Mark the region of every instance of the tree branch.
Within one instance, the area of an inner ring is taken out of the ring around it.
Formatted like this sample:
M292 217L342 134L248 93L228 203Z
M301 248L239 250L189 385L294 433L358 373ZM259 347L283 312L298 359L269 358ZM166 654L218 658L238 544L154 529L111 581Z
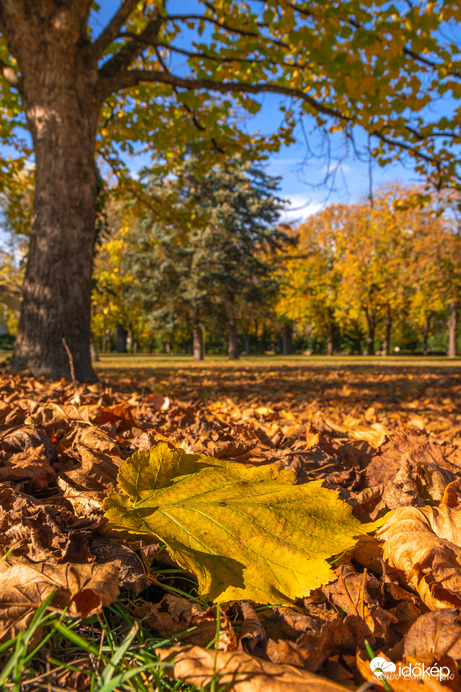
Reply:
M345 122L352 122L352 118L344 115L338 110L325 106L314 99L306 93L290 87L285 87L269 83L250 84L238 82L219 82L207 79L182 78L169 72L146 70L137 70L133 69L122 71L113 77L105 77L101 82L103 97L107 98L110 94L136 85L142 82L155 82L163 84L169 84L174 87L189 90L208 90L223 93L245 93L249 94L274 93L300 99L312 106L318 112L336 118Z
M94 56L98 59L104 51L117 37L121 29L131 13L133 12L137 5L138 0L124 0L122 5L99 36L93 43L92 51Z
M157 12L151 21L150 20L144 30L139 34L132 34L131 40L122 46L118 52L109 60L103 66L100 71L100 76L102 80L115 76L120 72L128 68L135 59L149 46L154 44L164 20Z

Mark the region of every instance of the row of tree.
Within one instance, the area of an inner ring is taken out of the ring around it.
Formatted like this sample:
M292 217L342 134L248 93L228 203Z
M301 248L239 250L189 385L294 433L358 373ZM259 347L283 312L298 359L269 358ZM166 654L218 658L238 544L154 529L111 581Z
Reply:
M349 205L333 205L312 217L295 232L297 247L288 252L280 268L280 288L276 314L298 324L308 322L315 333L327 341L327 353L332 353L339 331L360 330L366 334L367 354L374 355L378 337L383 354L391 354L391 336L404 340L410 330L419 337L423 352L427 354L430 334L436 329L440 330L444 316L448 319L449 342L448 351L451 356L456 355L456 342L461 284L461 221L457 196L450 194L428 195L416 189L408 190L394 186L378 193L373 200Z
M143 176L143 196L109 201L107 234L98 250L93 298L93 332L98 349L126 349L127 337L133 349L186 348L190 343L195 360L204 357L204 332L211 351L226 348L230 358L237 358L242 345L247 352L279 348L288 353L293 339L297 348L332 352L336 350L373 354L377 348L388 355L395 344L428 352L431 335L443 344L442 334L448 318L449 355L455 355L461 285L461 220L455 193L428 194L421 190L392 187L378 192L372 201L329 206L296 228L279 224L283 203L278 194L278 181L253 164L235 162L211 168L206 174L198 175L194 157L187 158L165 184L150 170Z

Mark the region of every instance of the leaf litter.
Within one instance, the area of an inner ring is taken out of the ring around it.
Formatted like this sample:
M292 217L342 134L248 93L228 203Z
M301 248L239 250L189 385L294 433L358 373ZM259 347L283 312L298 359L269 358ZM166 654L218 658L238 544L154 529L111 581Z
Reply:
M0 634L4 642L30 628L41 605L73 622L74 641L82 641L119 607L151 634L156 653L169 675L201 689L210 684L237 690L353 690L368 681L377 689L459 689L458 664L461 659L461 421L459 376L443 370L349 370L286 368L237 371L181 369L139 375L139 380L111 374L105 383L87 386L7 375L0 376ZM88 689L90 672L62 666L49 678L46 646L37 653L34 668L58 689ZM369 650L396 665L397 676L383 684L369 668ZM449 679L404 677L410 663L449 670ZM278 518L280 529L257 498L261 489L272 507L289 498ZM185 529L181 542L171 525L180 516ZM248 525L258 526L259 548L254 550ZM281 569L268 577L268 562L276 556ZM169 519L159 523L159 508L168 506ZM37 646L41 630L36 628L27 646ZM115 625L129 637L129 629L119 617ZM291 541L289 550L276 555L284 541ZM8 650L5 645L0 656L8 668Z

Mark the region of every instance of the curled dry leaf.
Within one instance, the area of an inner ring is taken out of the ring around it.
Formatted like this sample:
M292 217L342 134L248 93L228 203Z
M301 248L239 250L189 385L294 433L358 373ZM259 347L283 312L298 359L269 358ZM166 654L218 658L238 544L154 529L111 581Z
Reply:
M259 655L264 653L267 641L267 636L251 603L243 601L240 605L243 617L243 621L240 632L239 645L239 651L251 654Z
M119 543L115 543L102 539L92 542L90 551L96 563L101 564L111 563L115 565L119 568L119 584L121 588L127 589L132 595L137 596L150 583L145 565L143 561L136 552L129 547Z
M300 665L312 672L316 672L329 657L339 654L355 654L357 650L363 648L365 639L374 644L374 638L368 627L362 618L352 615L347 615L344 620L336 619L325 623L319 631L308 630L299 636L287 649L286 642L282 640L278 641L270 640L267 649L267 653L272 662Z
M2 434L1 447L2 452L13 453L20 451L25 452L32 448L36 448L43 445L46 456L50 462L56 461L56 450L53 444L47 435L37 427L29 425L24 425Z
M365 570L363 574L359 574L350 566L342 566L339 570L339 579L330 585L324 586L322 590L332 603L344 610L347 614L362 617L372 633L375 637L388 641L390 636L389 628L391 624L397 623L397 619L393 614L382 608L378 600L381 590L380 582Z
M118 568L112 564L98 565L84 565L67 563L63 565L50 565L44 562L39 564L23 561L15 561L12 565L8 559L0 562L0 639L7 639L26 629L39 605L54 591L51 604L59 608L67 608L70 615L85 617L99 612L118 597Z
M163 662L172 662L174 667L165 669L174 678L183 680L202 689L213 680L217 680L219 686L234 692L301 692L345 692L348 688L306 671L289 665L281 665L250 656L244 653L215 651L194 646L181 647L177 645L168 649L157 649L156 653Z
M453 606L461 606L461 505L450 507L444 503L437 507L404 507L396 510L377 533L377 537L384 541L383 548L383 557L392 566L402 571L410 587L417 591L425 604L431 609L438 609Z

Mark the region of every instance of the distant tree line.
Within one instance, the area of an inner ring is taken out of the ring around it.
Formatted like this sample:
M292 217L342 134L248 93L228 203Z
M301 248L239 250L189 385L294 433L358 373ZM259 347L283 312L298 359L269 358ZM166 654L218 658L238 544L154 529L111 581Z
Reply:
M148 350L192 353L197 361L209 353L227 352L231 360L241 353L294 352L366 354L404 352L457 354L458 313L461 302L461 215L456 192L430 194L423 189L392 186L377 193L372 201L329 206L296 228L279 224L283 205L278 193L279 182L254 164L233 162L198 175L195 161L189 158L165 184L152 170L144 174L144 204L137 199L112 201L110 207L111 230L97 255L93 310L93 333L98 350Z
M203 170L199 159L189 154L166 179L155 165L143 173L132 190L104 187L99 199L92 309L92 335L96 351L143 351L190 353L199 361L208 353L227 353L231 360L245 354L304 352L334 354L446 353L457 355L458 317L461 304L461 217L459 192L429 193L426 189L390 186L377 192L373 198L350 204L332 204L296 227L280 224L285 203L279 194L279 180L266 174L261 164L235 159ZM1 255L0 270L3 283L19 289L24 266L17 263L26 246L12 223ZM4 203L7 221L16 217ZM15 332L17 318L10 319L8 327ZM15 239L20 237L21 253Z

